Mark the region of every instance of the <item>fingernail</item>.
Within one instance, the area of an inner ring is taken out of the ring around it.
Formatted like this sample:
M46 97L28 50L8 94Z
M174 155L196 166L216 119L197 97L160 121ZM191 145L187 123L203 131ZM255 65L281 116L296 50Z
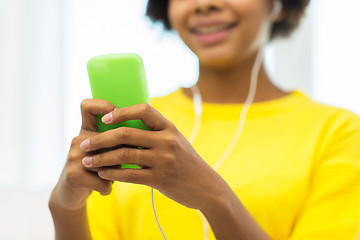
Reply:
M102 169L98 171L98 175L101 177L104 177L105 173L104 175L104 170Z
M89 149L90 147L90 139L87 139L83 141L80 145L80 149L85 151Z
M88 156L84 158L83 159L82 161L85 166L90 166L92 163L92 157L90 156Z
M112 113L113 112L109 113L103 116L102 118L102 122L106 123L110 123L112 120Z

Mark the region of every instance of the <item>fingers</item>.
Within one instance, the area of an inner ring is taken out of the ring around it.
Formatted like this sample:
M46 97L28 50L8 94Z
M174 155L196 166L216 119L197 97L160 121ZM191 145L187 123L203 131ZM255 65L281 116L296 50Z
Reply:
M87 155L79 149L80 142L85 138L81 136L78 136L73 139L71 144L71 148L68 155L66 166L63 171L62 176L64 176L65 181L66 185L70 187L75 193L82 189L91 189L99 192L103 195L108 195L111 191L111 183L102 179L98 177L97 172L95 173L87 170L80 161Z
M110 181L101 179L102 181L99 180L97 175L94 183L92 187L92 189L98 192L103 196L109 195L112 191L112 183Z
M122 122L130 120L134 120L138 119L142 121L146 126L153 130L157 131L162 130L171 125L171 122L169 121L156 110L147 104L143 103L144 104L139 104L119 109L117 109L106 115L102 119L102 121L107 124L113 124Z
M96 175L96 173L88 179L86 178L87 177L83 178L84 183L86 180L87 186L90 182L91 184L90 188L98 192L102 195L105 196L110 194L112 190L112 184L110 181L99 178L98 175Z
M81 143L80 148L84 151L88 152L103 149L116 147L122 145L126 145L137 146L145 148L151 148L154 144L154 140L156 137L154 133L150 131L133 128L123 127L118 128L110 130L105 132L89 138L85 140Z
M106 180L110 180L124 182L139 184L141 184L149 186L151 185L151 179L153 179L152 173L151 170L147 169L140 169L142 170L134 169L122 169L106 168L102 168L98 173L99 177Z
M90 189L94 190L98 192L102 195L106 195L110 194L112 189L112 185L109 181L99 178L97 174L86 170L84 168L80 170L79 168L70 167L66 172L65 174L65 178L66 182L71 188L72 189L76 190L77 189Z
M83 165L87 168L97 168L107 166L114 166L122 164L134 164L139 166L152 167L152 163L155 158L155 153L152 151L147 149L127 148L125 147L114 150L86 157L82 159Z
M108 101L99 99L84 99L81 104L82 126L83 129L91 131L97 131L96 120L96 116L100 114L106 114L114 110L116 107L115 105Z

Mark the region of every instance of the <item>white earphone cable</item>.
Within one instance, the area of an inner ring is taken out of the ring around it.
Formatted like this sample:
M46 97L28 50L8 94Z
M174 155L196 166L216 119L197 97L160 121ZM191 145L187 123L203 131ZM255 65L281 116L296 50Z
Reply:
M257 86L258 74L259 74L262 63L262 58L263 58L261 49L259 49L256 59L253 66L251 74L250 85L248 95L242 109L241 110L238 125L235 133L230 143L225 151L218 161L213 167L215 171L218 171L227 158L229 157L236 145L243 131L247 114L249 109L253 102L255 97Z
M152 206L154 214L154 216L156 220L156 222L161 233L164 239L164 240L168 240L167 239L162 229L159 221L157 215L155 207L154 198L154 190L155 189L151 188L151 192Z
M236 131L228 146L222 155L213 167L214 171L218 171L223 164L230 155L234 149L240 138L243 131L248 111L254 100L256 92L259 73L261 68L263 57L263 53L261 47L258 52L252 68L251 75L249 90L247 97L243 106L240 112L239 120ZM201 125L202 113L202 100L200 92L196 84L191 88L193 95L193 105L195 117L194 124L191 134L188 140L191 144L193 144L200 130ZM204 240L208 240L210 227L204 215L197 209L198 216L199 215L203 225ZM154 203L154 198L153 187L151 192L152 196L152 203L154 214L158 227L162 234L164 239L166 240L165 234L164 234L159 222L157 216Z
M242 109L241 110L238 125L235 133L230 143L225 151L216 163L213 168L216 171L218 171L222 165L232 152L241 136L244 128L246 117L249 109L254 100L256 92L257 87L258 77L262 63L263 56L262 53L262 49L259 49L258 53L255 60L252 70L248 95ZM203 113L202 112L202 105L198 103L195 99L202 99L198 88L195 84L191 89L193 91L195 119L195 124L191 136L192 137L190 143L193 144L200 129L200 124L196 124L199 122L201 123L201 114L200 116L196 113ZM203 232L204 240L209 240L209 225L206 219L198 209L197 212L203 224ZM195 126L199 126L199 129L195 129ZM200 96L195 95L200 95Z
M190 89L192 90L193 98L193 109L195 116L195 118L193 128L190 136L188 140L193 146L193 144L200 130L201 123L202 117L202 98L199 90L196 84Z

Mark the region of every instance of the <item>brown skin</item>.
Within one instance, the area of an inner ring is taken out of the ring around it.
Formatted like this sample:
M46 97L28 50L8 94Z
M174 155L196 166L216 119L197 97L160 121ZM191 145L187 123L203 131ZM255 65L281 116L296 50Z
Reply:
M106 124L111 124L140 118L152 131L129 128L120 128L101 133L95 132L95 124L96 114L104 113L115 106L104 100L94 99L84 101L82 105L83 118L84 122L80 135L74 139L67 162L58 183L52 193L49 205L54 219L56 234L56 239L90 239L90 236L86 213L86 200L93 189L104 195L111 193L111 181L127 182L146 185L157 189L168 197L189 208L199 209L207 217L218 239L248 239L268 239L264 233L243 206L227 184L196 152L191 145L175 126L152 107L146 104L141 104L112 111L107 115L112 117ZM116 147L123 144L143 147L145 149L129 148L120 148L104 153L97 153L101 149ZM121 163L137 164L143 167L141 170L113 168ZM91 170L99 168L97 175ZM91 156L91 164L87 161ZM247 231L253 227L254 231Z
M49 207L52 214L55 227L56 239L91 239L89 228L87 221L86 208L86 200L93 190L100 192L103 196L111 193L111 182L99 178L97 174L92 171L88 171L83 165L81 161L88 154L80 149L81 142L88 138L99 134L96 130L96 114L105 114L113 110L115 106L104 101L100 100L84 100L81 105L82 121L82 127L79 135L73 139L66 163L57 184L52 192L49 202Z
M202 95L203 101L207 102L224 103L242 103L246 98L249 87L249 81L252 69L258 49L267 43L272 22L281 20L282 12L272 20L270 14L272 7L272 2L269 0L246 0L242 1L234 0L200 0L194 1L184 0L170 0L168 15L172 28L176 31L187 46L198 56L199 62L199 73L198 86ZM190 29L200 23L207 21L218 21L237 24L229 36L219 43L209 45L201 43L194 35ZM271 82L263 66L262 67L259 75L257 92L254 102L266 101L282 97L288 94L277 87ZM185 93L190 97L192 92L185 89Z
M75 138L71 146L68 158L58 183L55 187L50 198L49 205L54 221L57 239L91 239L86 214L86 200L94 189L104 195L111 193L111 181L127 182L151 186L175 201L189 208L199 209L208 220L217 239L221 240L244 239L270 239L248 212L228 185L197 153L186 139L171 122L150 106L142 104L114 110L115 106L109 102L102 100L83 100L81 107L83 122L79 136ZM244 102L248 90L251 71L258 49L266 43L270 30L271 20L269 16L271 9L271 2L267 0L170 0L169 17L172 26L187 45L199 57L200 71L198 86L205 102L234 103ZM235 28L222 42L214 44L203 44L196 39L189 30L193 25L211 19L238 23ZM257 102L279 98L288 94L272 84L264 68L259 73L258 88L255 100ZM96 133L96 114L108 114L102 119L107 125L134 119L140 119L154 131L126 128L120 128L102 133ZM115 167L122 163L142 165L141 170L129 169L120 169ZM123 144L143 147L143 149L118 147ZM114 148L114 150L103 153L97 151L105 148ZM190 90L184 89L185 93L191 97Z

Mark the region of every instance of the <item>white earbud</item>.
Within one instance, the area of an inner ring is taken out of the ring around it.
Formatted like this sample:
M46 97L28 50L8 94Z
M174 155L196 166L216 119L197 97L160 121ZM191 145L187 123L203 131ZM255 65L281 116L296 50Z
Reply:
M273 5L274 3L272 11L270 15L271 19L274 20L277 18L278 14L282 11L283 5L281 0L274 0Z

